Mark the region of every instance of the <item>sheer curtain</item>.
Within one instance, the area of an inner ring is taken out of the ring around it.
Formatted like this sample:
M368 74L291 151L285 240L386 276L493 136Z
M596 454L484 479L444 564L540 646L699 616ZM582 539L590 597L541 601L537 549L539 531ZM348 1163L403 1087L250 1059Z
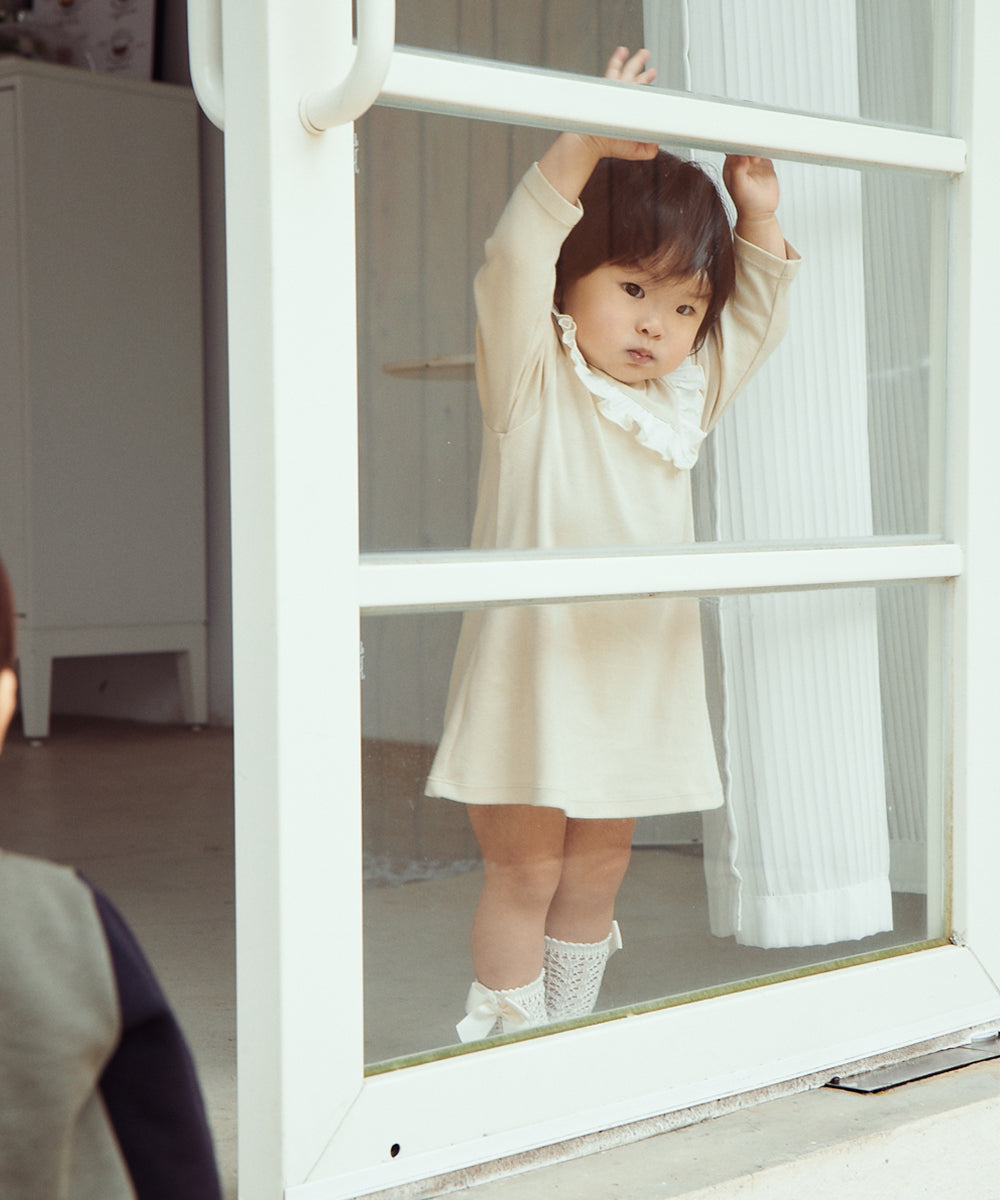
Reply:
M727 786L727 805L704 822L705 860L713 932L759 946L818 944L859 938L891 928L890 824L902 887L921 889L926 851L926 606L919 588L884 594L855 590L724 598L707 610L706 641L718 691L720 754ZM890 180L881 191L852 171L782 162L782 224L806 261L795 285L792 328L780 349L719 426L697 475L701 538L747 543L926 531L926 451L927 287L922 278L905 281L893 275L900 245L923 215L898 213ZM891 6L856 0L662 0L645 4L646 38L666 86L826 114L900 119L880 110L878 38L886 35ZM908 346L895 332L900 323L914 333ZM897 19L919 24L910 6ZM878 238L878 221L893 227Z

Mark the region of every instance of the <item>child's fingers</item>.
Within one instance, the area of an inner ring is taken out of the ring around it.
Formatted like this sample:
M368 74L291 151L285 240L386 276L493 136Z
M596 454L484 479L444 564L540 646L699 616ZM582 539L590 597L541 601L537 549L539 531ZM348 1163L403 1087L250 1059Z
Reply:
M642 48L629 58L627 60L622 69L621 78L623 82L643 82L650 74L651 69L647 71L647 65L650 58L650 53L648 49Z
M728 154L725 159L723 166L723 178L728 187L730 182L744 167L747 160L744 156Z
M652 159L659 151L659 144L621 139L608 138L598 141L598 150L601 157L616 158L630 160Z
M766 157L739 155L727 155L723 168L723 180L727 187L744 183L768 182L776 174L772 161Z
M607 64L604 75L609 79L620 79L622 70L628 58L628 49L623 46L618 46L612 54Z
M754 156L730 154L726 156L726 165L734 169L743 169L756 172L769 173L774 170L772 159L762 156Z
M655 68L646 68L651 54L648 49L643 48L630 57L628 47L620 46L614 52L609 60L605 72L605 78L632 83L649 83L656 77Z

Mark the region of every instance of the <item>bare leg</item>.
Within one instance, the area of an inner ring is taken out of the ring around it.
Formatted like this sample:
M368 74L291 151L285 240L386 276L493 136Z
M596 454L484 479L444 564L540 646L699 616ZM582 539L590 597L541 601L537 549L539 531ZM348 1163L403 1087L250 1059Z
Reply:
M547 918L544 963L545 1008L548 1021L564 1021L588 1016L596 1006L608 958L622 944L613 923L615 901L630 858L634 821L630 819L612 820L568 820L561 880Z
M613 920L615 900L630 861L634 819L568 819L566 823L562 869L558 887L549 906L545 929L549 936L566 942L589 943L600 941L608 935Z
M542 969L546 917L563 870L563 851L567 819L562 810L525 805L469 806L467 810L484 858L484 882L473 924L472 937L473 963L476 979L487 988L508 989L523 986L537 979Z

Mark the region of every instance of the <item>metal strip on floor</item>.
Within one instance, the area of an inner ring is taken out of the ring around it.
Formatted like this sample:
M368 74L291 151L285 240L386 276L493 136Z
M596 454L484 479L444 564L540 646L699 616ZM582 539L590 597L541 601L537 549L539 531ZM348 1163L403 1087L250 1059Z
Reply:
M1000 1057L1000 1033L972 1041L968 1044L919 1056L899 1063L849 1076L835 1076L827 1083L828 1087L868 1094L878 1093L932 1076Z

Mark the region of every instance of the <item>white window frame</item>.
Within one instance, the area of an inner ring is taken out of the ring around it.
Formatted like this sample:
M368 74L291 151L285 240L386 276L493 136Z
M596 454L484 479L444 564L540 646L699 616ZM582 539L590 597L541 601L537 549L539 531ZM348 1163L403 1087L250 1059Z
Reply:
M699 547L667 555L629 554L569 557L373 556L359 566L355 380L354 151L351 126L308 134L298 118L301 96L342 76L350 60L351 0L221 0L220 110L224 108L231 394L235 675L240 1194L246 1199L342 1200L819 1071L1000 1019L1000 755L1000 624L997 620L1000 408L993 395L1000 298L995 209L1000 192L1000 91L995 64L1000 16L995 0L965 0L958 30L956 138L621 89L519 69L515 88L508 68L398 50L392 58L382 102L479 115L556 127L593 127L654 139L669 136L739 148L827 162L885 164L956 176L950 306L951 479L946 537L762 550ZM895 581L946 580L955 600L951 657L954 678L952 943L366 1077L363 1063L359 612L574 596L719 592Z

